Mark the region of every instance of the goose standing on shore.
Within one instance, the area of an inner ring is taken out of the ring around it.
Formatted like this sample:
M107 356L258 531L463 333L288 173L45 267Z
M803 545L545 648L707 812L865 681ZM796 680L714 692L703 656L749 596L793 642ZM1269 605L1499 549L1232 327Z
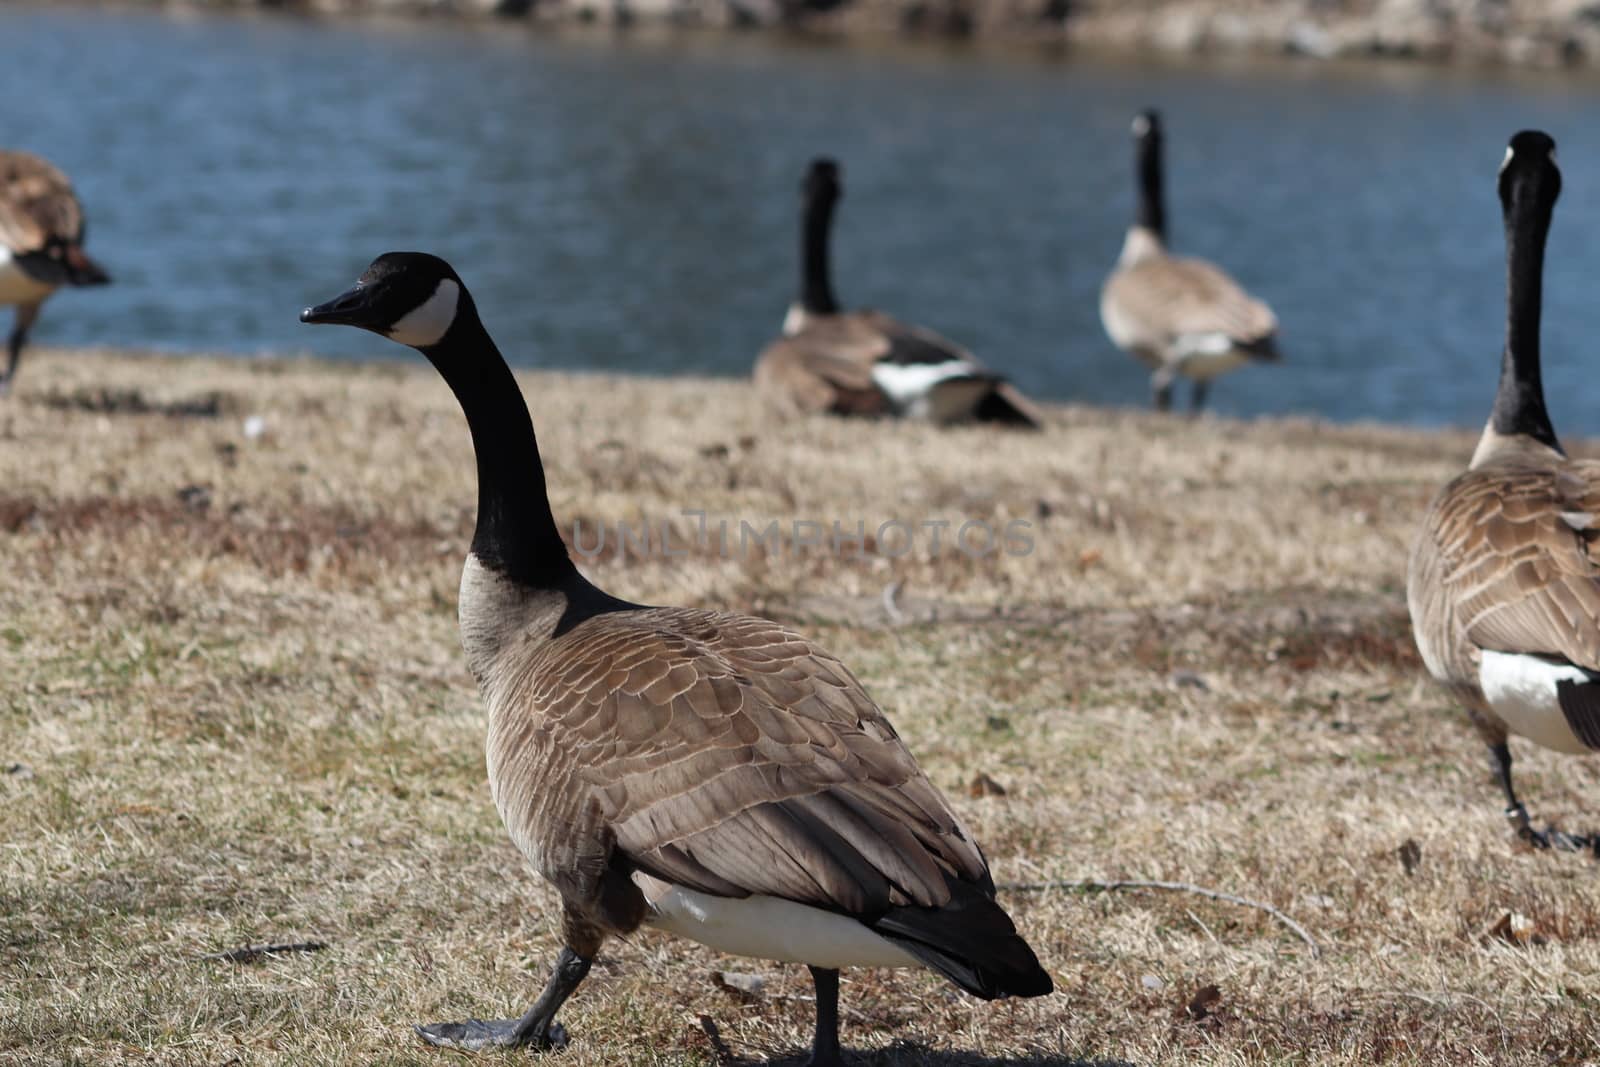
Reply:
M489 711L487 762L492 796L514 843L562 896L564 945L544 993L520 1019L433 1024L418 1029L434 1045L472 1049L562 1043L554 1015L586 975L604 940L649 924L731 954L807 964L817 989L813 1065L838 1066L838 969L849 966L927 966L979 997L1046 995L1053 982L1000 906L982 852L863 687L840 661L792 631L766 620L714 611L640 606L612 597L589 583L572 564L550 509L534 429L521 393L455 270L435 256L393 252L378 258L347 293L302 313L301 321L359 326L419 350L442 375L462 405L475 447L479 514L462 578L459 612L463 649Z
M7 341L7 364L0 378L0 396L8 392L15 379L23 346L45 300L61 286L89 286L109 283L108 274L84 253L85 222L81 206L67 177L44 159L26 152L0 150L0 304L15 306L13 326Z
M1038 428L1041 414L1019 391L961 347L929 330L905 324L874 310L842 311L833 293L829 249L833 213L842 193L837 163L820 158L812 163L802 184L800 295L783 320L782 335L759 354L753 373L758 388L782 404L805 412L921 418L940 423L975 420Z
M1270 307L1246 293L1228 274L1207 261L1173 256L1168 250L1163 178L1162 131L1158 112L1148 110L1135 117L1132 127L1136 150L1137 211L1116 264L1102 290L1100 308L1103 325L1112 342L1151 369L1153 402L1157 410L1169 410L1174 379L1185 377L1193 380L1192 409L1202 409L1211 380L1250 361L1275 362L1280 359L1275 342L1278 323Z
M1513 733L1556 751L1583 754L1600 748L1600 504L1600 462L1568 460L1547 414L1541 383L1540 326L1544 248L1561 181L1552 138L1541 132L1525 130L1512 137L1497 178L1507 244L1508 292L1507 333L1492 413L1466 471L1446 485L1432 503L1410 556L1407 595L1416 641L1428 670L1465 708L1484 741L1518 835L1538 846L1587 848L1594 840L1550 829L1537 833L1513 789L1508 735Z

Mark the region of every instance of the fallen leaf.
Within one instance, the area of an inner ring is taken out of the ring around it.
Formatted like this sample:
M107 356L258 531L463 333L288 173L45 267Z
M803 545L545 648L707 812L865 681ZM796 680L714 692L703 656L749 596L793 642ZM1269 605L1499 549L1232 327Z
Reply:
M255 962L268 956L295 953L309 953L319 951L327 947L326 942L314 941L305 942L269 944L243 947L205 955L200 958L207 959L224 960L229 962L246 963Z
M1499 940L1518 946L1544 943L1544 938L1537 933L1537 925L1531 918L1516 912L1506 911L1485 932L1485 938Z
M1151 974L1146 974L1141 977L1141 984L1145 989L1153 991L1159 991L1165 987L1165 983L1158 976Z
M737 999L748 1001L760 999L764 994L765 980L761 975L748 973L724 971L713 971L712 976L713 984L719 989L732 995Z
M1007 795L1007 789L987 774L980 772L973 779L969 786L969 794L972 798L995 797Z
M212 501L212 491L208 486L191 484L181 487L176 492L177 499L190 511L196 513L203 513L210 508Z
M1409 838L1400 845L1398 852L1398 857L1407 875L1412 875L1420 863L1422 855L1421 848L1415 839Z
M1197 1020L1206 1018L1215 1014L1222 997L1219 987L1214 984L1209 984L1200 988L1189 1001L1185 1010L1190 1017Z

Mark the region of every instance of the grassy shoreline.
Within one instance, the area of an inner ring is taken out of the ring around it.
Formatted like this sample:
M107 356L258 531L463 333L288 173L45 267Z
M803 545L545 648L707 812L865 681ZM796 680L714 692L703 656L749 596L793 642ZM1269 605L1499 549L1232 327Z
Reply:
M690 507L731 522L1031 522L1032 552L975 557L920 539L907 557L810 550L602 554L585 568L605 588L632 599L762 612L800 625L851 663L979 835L1001 882L1123 877L1182 881L1271 903L1307 927L1321 958L1265 913L1187 894L1009 893L1006 899L1062 991L1041 1001L982 1005L917 972L846 975L844 1040L862 1063L1580 1063L1600 1058L1600 886L1591 860L1530 853L1509 838L1474 734L1421 675L1403 606L1404 550L1427 499L1470 453L1470 435L1278 420L1164 419L1138 412L1057 407L1043 435L772 417L740 382L523 373L563 528L668 521L690 543ZM482 764L482 715L455 638L455 590L475 502L469 441L452 397L422 361L357 366L294 360L214 360L37 350L0 413L0 1028L0 1063L440 1063L408 1030L409 1023L522 1010L555 952L554 894L525 871L489 803ZM799 1062L811 1016L803 971L718 956L650 932L610 947L563 1018L575 1039L561 1064ZM1519 781L1537 818L1594 830L1595 765L1518 746ZM205 956L251 944L309 941L328 947L238 964ZM751 1000L718 989L716 970L762 974L767 985ZM1533 922L1526 938L1494 932L1508 912ZM720 1056L700 1018L711 1019L735 1059ZM1005 795L972 795L979 774L1004 786ZM1192 1011L1196 992L1212 984L1221 999ZM1409 871L1398 850L1410 840L1421 856Z

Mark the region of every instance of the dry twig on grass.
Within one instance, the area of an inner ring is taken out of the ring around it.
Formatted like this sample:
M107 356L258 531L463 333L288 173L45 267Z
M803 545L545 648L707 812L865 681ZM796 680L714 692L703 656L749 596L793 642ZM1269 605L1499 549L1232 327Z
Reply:
M290 943L279 943L242 947L214 953L206 954L200 958L242 963L254 962L268 956L295 953L307 953L319 951L326 948L326 943L317 941Z
M1314 958L1320 958L1320 947L1305 929L1291 917L1271 904L1188 883L1138 880L1122 880L1108 881L1082 879L1078 880L1061 880L1032 883L1012 883L997 885L998 890L1016 892L1036 892L1054 889L1081 892L1107 892L1119 890L1153 890L1190 893L1216 900L1245 906L1265 912L1283 924L1308 945Z

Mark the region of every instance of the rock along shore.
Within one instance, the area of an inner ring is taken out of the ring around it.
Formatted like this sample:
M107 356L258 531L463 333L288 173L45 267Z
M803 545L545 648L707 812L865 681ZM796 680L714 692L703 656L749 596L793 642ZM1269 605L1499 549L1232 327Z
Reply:
M177 4L216 8L247 7L339 15L390 14L526 19L554 23L658 23L727 28L787 28L839 36L908 36L1027 41L1096 50L1178 54L1295 55L1318 59L1384 57L1552 68L1600 62L1600 0L1246 0L1230 4L1215 0L176 0Z

